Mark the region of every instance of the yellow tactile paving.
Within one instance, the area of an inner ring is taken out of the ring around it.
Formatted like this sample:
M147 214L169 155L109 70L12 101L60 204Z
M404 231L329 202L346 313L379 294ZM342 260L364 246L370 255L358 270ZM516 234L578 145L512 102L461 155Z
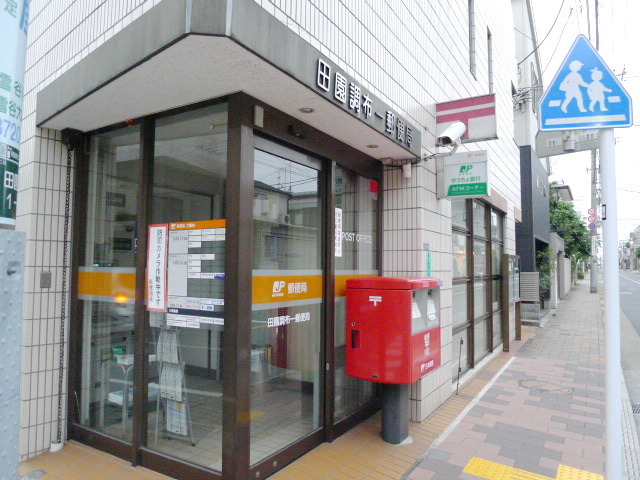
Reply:
M594 473L582 470L564 465L560 465L556 476L556 480L604 480L604 476Z
M548 477L529 472L505 465L476 457L473 457L463 471L470 474L490 480L554 480Z
M490 480L605 480L602 475L571 467L564 465L559 466L555 479L491 461L476 457L473 457L463 471L470 474Z

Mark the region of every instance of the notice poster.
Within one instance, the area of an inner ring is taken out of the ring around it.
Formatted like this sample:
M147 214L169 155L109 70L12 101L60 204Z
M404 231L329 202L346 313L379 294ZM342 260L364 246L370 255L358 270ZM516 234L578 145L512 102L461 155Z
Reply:
M167 279L167 267L168 227L166 223L159 225L149 225L148 245L147 274L146 284L147 290L147 310L152 311L166 311Z
M335 208L335 257L342 257L342 243L343 239L342 230L343 221L342 214L343 213L341 208Z
M224 299L226 220L214 220L173 223L169 224L168 245L167 326L199 329L203 324L216 325L224 325L223 314Z

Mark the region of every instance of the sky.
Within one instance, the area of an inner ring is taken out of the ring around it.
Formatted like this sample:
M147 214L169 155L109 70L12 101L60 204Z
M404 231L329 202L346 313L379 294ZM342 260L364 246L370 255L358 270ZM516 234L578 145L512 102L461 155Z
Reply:
M618 240L628 239L631 231L640 224L640 170L636 165L638 161L634 140L640 136L640 56L637 52L637 47L640 43L640 28L636 25L640 14L640 3L636 0L599 0L599 53L607 64L620 78L625 89L636 102L634 106L634 121L637 126L615 129L616 145L616 163L618 222ZM538 42L543 42L539 49L545 87L551 82L578 34L583 33L596 47L595 0L532 0ZM591 201L590 173L591 159L589 151L549 158L552 167L550 179L570 185L574 198L574 206L581 216L586 215Z

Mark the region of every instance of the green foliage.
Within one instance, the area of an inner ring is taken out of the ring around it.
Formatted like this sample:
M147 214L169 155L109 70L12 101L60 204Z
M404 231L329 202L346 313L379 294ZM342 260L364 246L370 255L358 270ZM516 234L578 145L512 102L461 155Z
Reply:
M640 247L636 247L635 254L636 258L640 258Z
M550 197L550 211L551 231L555 232L564 239L565 245L565 252L572 260L573 267L579 259L587 259L590 257L591 243L591 235L584 222L580 220L577 213L571 204L560 201L557 195L552 194Z
M556 257L548 246L546 249L540 250L536 253L536 269L539 274L539 280L540 296L544 298L550 298L551 274L555 271L556 263Z

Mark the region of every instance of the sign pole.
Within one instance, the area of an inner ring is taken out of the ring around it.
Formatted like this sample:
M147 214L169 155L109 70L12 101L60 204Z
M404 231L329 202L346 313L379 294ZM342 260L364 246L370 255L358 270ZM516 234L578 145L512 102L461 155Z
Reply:
M621 432L622 418L621 393L620 314L618 258L618 237L615 159L615 141L613 129L604 129L599 132L601 136L600 157L600 172L602 185L603 203L602 223L603 227L603 241L605 332L605 388L606 452L605 462L606 479L622 478L622 436Z
M590 293L597 293L597 279L598 275L597 250L597 230L593 229L591 232L591 257L590 280ZM591 208L596 216L597 208L597 153L595 149L591 151Z

